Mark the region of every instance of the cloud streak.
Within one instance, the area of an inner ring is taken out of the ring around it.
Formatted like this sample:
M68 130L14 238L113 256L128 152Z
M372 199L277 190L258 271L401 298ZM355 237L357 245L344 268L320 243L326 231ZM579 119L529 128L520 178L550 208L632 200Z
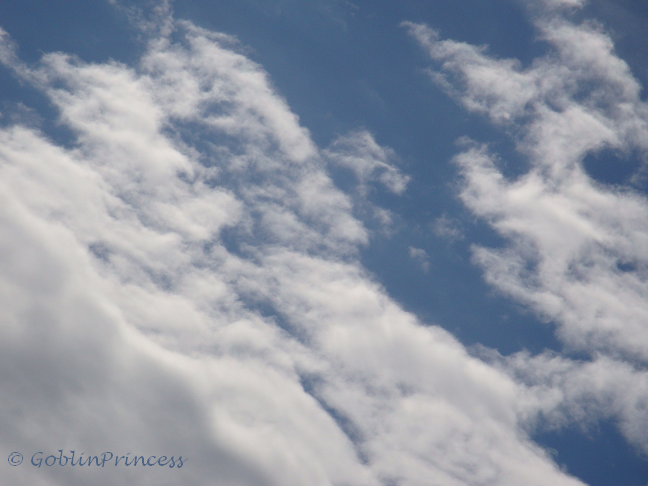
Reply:
M473 247L474 261L483 268L486 280L504 293L532 307L541 316L554 325L567 350L585 352L591 361L581 364L551 355L510 357L509 364L514 369L535 370L524 375L543 390L547 397L553 392L563 408L580 411L563 420L586 420L603 416L620 417L625 436L645 450L648 443L645 431L646 412L638 403L644 402L645 363L648 358L646 260L648 228L648 201L643 193L629 186L610 185L595 181L583 167L584 157L609 149L618 154L618 165L634 155L644 159L648 145L648 107L641 97L641 87L624 61L615 54L611 38L599 24L589 21L577 23L548 2L546 8L534 10L534 21L548 52L525 68L517 60L499 59L488 54L487 49L440 38L438 33L424 25L405 24L409 31L439 67L430 71L431 78L469 111L482 114L513 137L518 151L529 159L530 171L513 180L505 177L498 167L500 158L485 145L467 141L455 160L463 179L459 197L473 213L488 222L507 242L503 248Z

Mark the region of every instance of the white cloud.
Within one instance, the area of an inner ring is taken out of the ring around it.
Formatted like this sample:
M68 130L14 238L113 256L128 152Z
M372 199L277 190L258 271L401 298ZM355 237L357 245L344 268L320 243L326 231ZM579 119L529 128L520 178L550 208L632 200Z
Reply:
M336 139L332 144L331 149L327 151L327 155L338 165L353 170L359 182L361 191L366 192L368 183L374 180L380 181L387 189L396 194L404 193L410 177L403 174L394 164L396 156L393 150L378 145L371 134L364 130Z
M382 234L388 234L392 233L395 215L385 208L373 203L374 197L378 184L382 185L386 190L396 195L403 195L411 178L402 172L398 166L399 160L397 154L390 148L381 146L376 142L372 134L365 130L358 130L343 136L339 136L322 152L322 156L333 170L338 170L342 167L342 176L346 178L344 185L354 187L347 189L352 197L355 216L366 221L377 222ZM349 171L354 175L349 178L345 171Z
M539 406L545 410L535 419L540 419L543 426L552 429L575 423L580 424L585 430L595 428L598 421L602 419L613 419L627 438L636 446L646 451L648 442L646 404L648 393L648 374L630 363L604 356L599 356L590 361L573 361L548 352L532 357L526 351L506 358L499 356L495 357L494 361L520 379L531 385L533 394L540 399Z
M424 272L428 272L430 267L429 260L429 255L422 249L417 248L410 246L408 250L410 258L416 260L420 265Z
M437 33L422 25L406 24L410 32L440 65L440 72L432 74L465 108L485 115L514 136L518 150L532 162L529 172L511 181L498 170L498 158L487 146L474 143L454 158L464 179L460 197L471 211L484 219L509 242L504 248L474 247L474 260L484 269L486 280L503 292L533 307L539 314L556 325L558 335L569 349L587 352L593 361L580 365L561 358L516 356L514 369L525 368L527 378L547 372L543 379L552 383L546 396L562 397L549 406L570 409L568 420L583 420L616 415L627 438L646 449L645 423L648 418L643 404L647 399L644 373L633 370L632 361L648 361L647 302L648 199L637 190L594 182L582 166L585 156L612 147L624 156L634 153L644 154L648 146L648 105L640 98L641 86L632 75L626 63L616 55L609 35L596 22L570 22L550 7L557 2L546 2L548 7L534 19L549 52L524 69L517 60L497 59L484 49L449 40L440 40Z
M36 66L21 65L4 39L2 61L47 94L77 138L73 147L61 147L36 130L17 125L0 130L0 290L2 378L2 450L26 453L75 449L86 453L181 454L190 459L183 470L115 469L104 475L89 469L3 468L3 484L146 484L173 481L185 484L332 485L424 484L575 485L583 483L566 475L525 435L523 426L537 407L524 388L502 372L469 355L457 341L437 326L426 327L396 305L358 263L357 247L367 241L368 231L352 214L352 199L335 187L325 170L325 158L345 159L363 180L377 178L394 192L402 192L408 179L388 163L392 153L363 132L346 137L339 153L319 150L283 100L273 92L262 69L231 48L232 39L162 16L162 37L153 39L139 67L115 63L87 64L60 53L46 55ZM178 42L164 36L175 28Z
M459 222L445 215L436 218L432 224L432 230L438 237L447 238L452 241L455 240L460 240L464 238L463 232Z

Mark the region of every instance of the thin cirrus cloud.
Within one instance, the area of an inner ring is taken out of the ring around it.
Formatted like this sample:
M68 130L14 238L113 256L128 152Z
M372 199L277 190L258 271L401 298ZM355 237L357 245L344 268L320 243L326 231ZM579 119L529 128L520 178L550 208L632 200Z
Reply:
M615 54L612 40L600 25L590 21L576 22L561 7L576 7L580 2L548 2L534 6L533 15L540 39L549 47L546 54L524 67L516 60L491 57L484 48L450 40L441 40L439 34L425 25L406 23L407 29L437 64L430 77L468 110L481 114L513 136L518 151L527 157L531 165L527 173L510 180L498 169L499 159L487 146L464 140L464 149L454 158L463 178L459 197L474 214L488 222L507 242L502 249L473 245L473 259L483 269L486 280L499 290L534 309L539 315L556 325L556 332L568 350L583 353L590 358L582 362L547 353L532 358L525 352L496 362L553 401L545 416L555 425L571 421L586 422L609 416L619 423L623 434L639 447L648 450L645 364L648 359L648 272L648 199L638 189L596 182L582 164L586 156L608 150L618 154L618 165L633 156L645 157L648 146L648 106L641 98L641 87L626 63Z
M22 63L4 32L0 52L4 65L48 96L75 137L72 144L58 144L36 129L14 123L0 129L0 281L3 451L21 450L27 456L23 468L3 468L3 484L149 484L154 483L276 485L483 484L555 486L583 484L559 469L545 452L531 441L526 432L537 413L551 408L530 387L513 379L508 372L469 355L451 335L436 326L425 326L395 303L359 263L358 249L371 235L354 213L356 198L337 189L328 174L327 163L347 164L364 186L379 181L396 194L404 191L408 179L392 163L389 149L380 147L367 132L356 132L325 149L317 147L284 100L271 89L264 70L237 51L236 40L175 19L162 8L143 57L136 67L113 62L89 64L63 53L47 53L35 66ZM113 469L37 468L27 464L30 452L59 450L91 454L174 455L188 458L183 469Z

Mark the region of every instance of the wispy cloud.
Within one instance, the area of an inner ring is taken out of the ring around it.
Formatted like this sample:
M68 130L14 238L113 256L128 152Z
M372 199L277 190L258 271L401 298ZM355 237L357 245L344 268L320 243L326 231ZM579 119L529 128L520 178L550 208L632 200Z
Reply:
M442 238L446 238L450 240L460 240L464 238L463 232L458 221L454 220L446 215L444 215L435 219L431 226L434 234Z
M378 145L371 134L365 130L361 130L346 136L340 137L333 142L331 149L326 154L337 164L353 171L358 180L362 191L366 193L368 183L374 180L380 181L389 191L399 195L404 192L409 181L410 177L402 173L394 163L396 156L393 150Z
M547 53L525 68L517 60L499 59L488 54L487 49L440 38L438 33L424 25L405 25L438 65L430 75L468 110L482 114L512 135L518 150L532 163L529 172L512 181L498 170L497 157L486 145L474 143L454 158L464 180L459 197L472 212L487 221L509 243L503 248L474 247L474 261L484 269L486 280L499 289L526 304L556 325L558 335L569 349L587 353L593 361L582 366L565 359L542 356L530 360L522 355L514 358L528 369L552 369L553 391L565 399L561 406L578 408L588 396L594 418L601 413L621 416L622 428L627 437L646 449L645 412L637 404L639 394L645 399L645 373L633 370L632 362L645 363L648 359L648 333L645 324L648 313L647 285L648 199L638 190L595 182L583 167L583 158L606 148L617 149L621 157L645 153L648 146L648 106L640 97L641 87L624 61L615 54L611 38L599 24L589 21L577 22L553 7L579 2L545 2L547 6L532 11L540 39L547 45Z
M425 250L417 248L410 246L408 250L410 258L418 262L421 267L423 271L427 273L429 270L430 265L429 260L429 256Z
M388 162L391 152L360 131L324 151L317 147L283 99L273 91L262 68L237 51L235 40L159 13L159 24L139 65L88 64L61 53L46 54L38 65L21 64L4 34L1 61L44 92L60 111L60 120L77 136L72 147L58 145L36 129L17 124L0 129L0 285L3 449L30 451L67 449L188 456L187 467L174 473L186 484L328 485L333 484L514 484L558 486L583 484L561 471L523 432L529 416L540 408L525 388L502 371L470 356L454 338L436 326L424 326L390 299L358 262L358 248L370 237L362 222L352 215L353 198L336 188L326 170L326 159L346 160L364 184L375 178L399 194L408 180ZM26 468L7 471L3 484L70 484L82 481L105 484L168 482L167 471L134 469L96 476L91 470Z

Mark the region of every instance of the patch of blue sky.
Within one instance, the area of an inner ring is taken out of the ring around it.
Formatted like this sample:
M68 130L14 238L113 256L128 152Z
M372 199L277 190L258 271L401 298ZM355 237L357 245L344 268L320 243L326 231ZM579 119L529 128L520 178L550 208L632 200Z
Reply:
M569 473L580 478L591 486L607 486L611 484L617 484L627 486L645 486L648 475L648 461L645 455L629 444L619 432L616 424L608 420L604 420L585 428L571 426L557 431L544 431L535 435L534 439L553 454L555 461Z
M0 7L0 16L3 28L7 31L18 46L21 60L28 62L38 61L44 53L61 52L77 55L86 62L106 62L110 59L131 64L138 61L143 51L144 46L137 42L138 32L129 22L124 12L114 7L109 1L57 0L26 0L22 2L1 2Z

